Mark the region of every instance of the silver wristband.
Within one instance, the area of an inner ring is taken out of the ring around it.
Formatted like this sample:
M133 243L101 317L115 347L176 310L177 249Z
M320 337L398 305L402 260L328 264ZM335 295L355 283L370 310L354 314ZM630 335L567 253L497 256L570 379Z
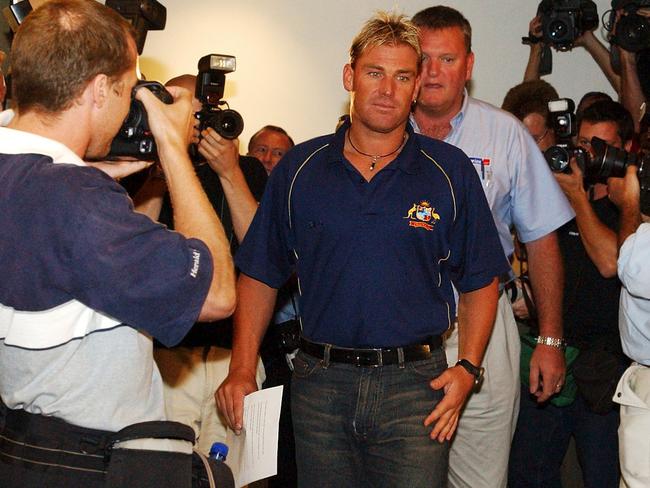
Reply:
M559 338L544 336L539 335L536 340L537 344L545 345L558 348L564 350L566 347L566 342L563 338Z

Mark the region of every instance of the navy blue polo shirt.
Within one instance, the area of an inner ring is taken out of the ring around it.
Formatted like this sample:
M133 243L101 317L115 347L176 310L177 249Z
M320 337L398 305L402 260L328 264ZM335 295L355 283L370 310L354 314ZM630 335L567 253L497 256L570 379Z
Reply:
M385 347L412 344L448 329L455 315L455 303L452 283L461 293L479 289L509 269L479 180L468 157L456 147L414 133L409 126L409 139L399 156L367 182L342 155L347 124L334 134L314 139L293 148L272 172L260 207L237 254L236 264L244 274L278 289L295 269L299 278L303 331L306 338L345 347Z
M0 339L9 344L32 349L43 349L60 345L98 331L126 325L148 333L167 345L176 345L196 321L210 286L213 270L210 252L202 241L183 237L133 210L132 202L122 187L101 171L86 166L66 147L54 141L25 132L0 128L0 180L3 189L0 201L0 226L3 230L0 263L4 279L0 281L0 315L8 319L0 324ZM22 153L28 146L39 153Z

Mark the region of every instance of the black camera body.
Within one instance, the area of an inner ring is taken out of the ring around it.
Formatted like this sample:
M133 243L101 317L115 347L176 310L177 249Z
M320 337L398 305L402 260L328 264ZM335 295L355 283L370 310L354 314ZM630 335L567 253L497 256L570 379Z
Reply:
M561 51L565 51L572 48L576 39L585 32L596 28L599 21L596 4L591 0L543 0L539 3L537 14L541 16L542 30L542 41Z
M173 104L173 97L160 82L148 81L138 81L132 93L132 98L129 112L120 129L112 142L108 156L110 158L114 158L122 156L127 156L149 161L157 159L157 149L155 141L150 129L147 118L147 114L143 104L135 98L136 89L143 86L150 90L157 98L167 104Z
M616 15L616 11L621 9L625 12L619 19L616 25L616 32L610 38L610 42L619 46L626 51L637 52L650 47L650 20L647 18L637 13L640 8L650 8L650 0L613 0L610 16L609 25L614 25Z
M570 160L574 156L579 166L583 169L587 156L584 150L573 143L573 138L576 134L576 117L574 113L575 105L572 99L564 98L563 99L553 100L548 103L549 113L549 123L555 132L556 140L556 144L548 148L544 153L547 162L551 170L555 172L570 173Z
M199 121L199 132L211 126L221 136L228 139L235 139L240 135L244 127L243 119L239 113L229 108L227 104L223 99L225 84L225 75L236 70L236 60L234 56L215 54L210 54L201 58L198 63L198 72L195 91L195 96L202 104L202 110L194 114ZM228 108L222 109L223 104Z

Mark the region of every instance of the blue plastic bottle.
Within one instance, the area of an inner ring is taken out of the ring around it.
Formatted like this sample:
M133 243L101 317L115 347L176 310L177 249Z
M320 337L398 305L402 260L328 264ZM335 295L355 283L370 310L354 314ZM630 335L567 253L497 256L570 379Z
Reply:
M227 445L223 443L219 442L212 443L209 453L209 457L217 461L225 462L229 449Z

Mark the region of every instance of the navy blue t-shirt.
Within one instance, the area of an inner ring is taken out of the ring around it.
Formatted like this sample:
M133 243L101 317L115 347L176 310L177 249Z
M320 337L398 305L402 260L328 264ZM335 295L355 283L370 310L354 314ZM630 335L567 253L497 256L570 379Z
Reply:
M279 288L295 269L299 278L303 333L308 339L348 347L385 347L412 344L448 330L455 316L455 302L452 284L462 293L483 287L509 269L479 180L468 158L458 148L414 133L410 128L408 141L399 156L367 182L342 155L347 123L336 134L317 138L297 146L289 152L271 174L263 200L237 255L236 263L242 272L274 288Z

